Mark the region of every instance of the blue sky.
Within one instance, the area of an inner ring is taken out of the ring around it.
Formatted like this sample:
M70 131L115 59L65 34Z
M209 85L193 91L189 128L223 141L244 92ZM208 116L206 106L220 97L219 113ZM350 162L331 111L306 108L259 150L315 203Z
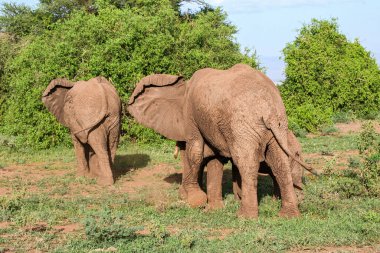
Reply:
M347 36L350 41L358 38L362 45L374 55L379 65L380 61L380 0L207 0L205 1L213 6L220 6L227 12L229 21L238 27L239 32L236 37L237 42L241 44L242 48L247 47L256 50L262 63L267 69L267 75L277 82L284 79L283 74L284 63L280 59L282 49L287 43L294 40L298 30L304 23L309 23L312 18L324 19L337 18L340 26L340 31ZM39 2L35 0L20 0L12 2L34 5ZM0 4L9 0L0 0Z

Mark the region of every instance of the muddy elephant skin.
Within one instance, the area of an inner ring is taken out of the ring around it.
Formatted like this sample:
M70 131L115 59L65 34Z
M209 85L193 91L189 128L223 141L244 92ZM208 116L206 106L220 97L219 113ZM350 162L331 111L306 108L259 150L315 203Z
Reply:
M201 188L203 183L203 173L206 167L207 169L207 178L206 182L207 196L208 205L206 209L211 210L221 208L224 206L222 196L222 183L224 164L228 162L231 159L216 156L210 148L205 144L204 151L204 156L199 175L198 181ZM289 156L289 161L292 177L294 189L296 193L297 199L299 202L303 200L304 196L303 189L303 184L304 168ZM303 161L302 156L302 148L293 132L289 130L288 133L288 146L289 150L298 160ZM270 167L264 161L260 163L259 174L264 175L268 175L273 179L274 195L275 198L280 198L281 195L278 183ZM233 191L235 199L240 200L241 198L241 178L238 170L234 164L232 164L232 169ZM177 158L179 152L180 153L183 158L186 147L186 142L177 142L174 157ZM183 198L184 191L182 187L180 187L180 196ZM186 164L182 162L182 166L189 166Z
M185 82L182 77L158 74L145 77L137 85L129 101L128 111L134 116L137 121L170 139L187 142L183 162L188 164L184 169L182 182L184 194L190 206L201 206L206 204L207 197L198 184L198 177L204 154L204 147L206 143L217 156L231 158L238 169L242 179L242 198L238 216L256 219L258 215L257 186L258 174L260 163L265 161L271 168L280 188L282 205L279 215L289 217L300 216L297 200L294 190L288 156L291 155L288 149L287 138L288 124L284 106L278 90L271 80L262 73L244 64L238 64L227 70L219 70L208 68L196 71L189 81Z
M302 166L289 156L289 161L293 183L294 189L295 190L298 202L301 202L304 198L303 187L304 167ZM288 132L288 146L289 150L293 156L297 158L298 161L303 161L302 154L302 148L296 137L290 129ZM279 186L275 177L271 169L265 161L260 163L259 173L264 175L268 175L273 179L274 195L275 198L281 198L281 194ZM241 200L241 178L239 172L234 164L232 167L233 183L233 192L236 199ZM217 169L222 175L223 171L223 168L216 168L214 166L210 169ZM209 170L209 168L206 169Z
M85 81L71 82L65 79L56 79L50 82L43 94L42 99L43 103L59 122L70 129L77 159L77 175L97 178L98 183L102 185L109 185L114 183L114 180L111 168L113 164L119 139L120 134L121 102L116 90L108 80L103 77L98 77Z

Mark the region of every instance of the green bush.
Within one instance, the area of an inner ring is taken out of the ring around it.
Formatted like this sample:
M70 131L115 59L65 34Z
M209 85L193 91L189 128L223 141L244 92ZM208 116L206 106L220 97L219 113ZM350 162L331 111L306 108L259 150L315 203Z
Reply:
M375 60L371 55L357 40L350 42L345 35L341 34L336 20L319 20L313 19L310 24L304 25L294 41L287 44L283 51L286 66L285 70L286 78L284 82L280 87L286 107L292 117L300 121L300 127L310 130L316 130L320 125L331 123L331 115L335 113L352 111L356 116L363 117L377 112L380 105L380 70ZM304 106L309 105L308 111L318 107L319 120L315 120L308 115L303 116L295 111L299 110L304 111L306 109L297 109Z
M69 145L70 141L68 133L44 107L41 101L41 94L51 80L60 77L64 77L74 81L78 80L89 79L95 76L102 75L111 80L118 91L124 104L127 102L136 82L144 76L154 73L162 73L182 75L188 78L197 70L204 67L227 68L239 62L244 62L256 67L257 63L255 54L242 54L233 37L237 30L227 22L227 16L219 9L205 9L192 15L178 15L178 10L173 8L173 1L165 0L148 0L138 1L139 8L127 5L123 9L119 9L105 1L96 1L97 11L96 15L82 10L72 12L69 17L53 24L43 34L29 38L30 42L6 65L7 74L4 82L9 89L6 100L2 107L3 111L0 122L0 130L3 134L17 137L17 145L30 146L37 148L45 148L60 144ZM159 141L163 138L139 125L132 118L126 118L123 122L123 132L127 134L125 138L144 142Z
M11 36L5 33L0 33L0 119L1 121L1 116L3 113L1 111L1 106L4 101L5 101L7 92L7 87L4 82L4 77L6 73L6 68L7 62L9 62L16 54L18 46L17 44L13 42Z
M352 158L349 161L348 168L343 171L335 171L331 169L324 175L328 178L327 180L331 183L328 188L330 193L336 193L345 198L349 198L355 196L371 196L376 197L380 196L380 136L375 131L372 122L369 121L364 124L363 129L358 138L357 145L360 155L360 160Z
M303 104L297 107L287 108L287 113L289 120L289 128L297 132L297 129L304 129L310 132L316 132L321 129L322 126L327 125L332 125L332 109L330 108L317 107L312 104Z

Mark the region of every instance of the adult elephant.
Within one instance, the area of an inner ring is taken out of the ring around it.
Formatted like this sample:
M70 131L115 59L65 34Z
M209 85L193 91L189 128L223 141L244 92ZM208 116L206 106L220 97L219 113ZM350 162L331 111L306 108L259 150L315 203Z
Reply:
M70 129L78 164L77 169L78 175L83 176L96 177L99 184L106 185L110 185L114 183L111 167L114 161L115 156L120 134L121 102L116 90L108 80L103 77L97 77L86 81L71 82L65 79L55 79L50 82L43 94L42 99L43 103L59 122Z
M182 77L169 75L153 75L143 78L137 85L129 101L128 111L142 124L151 128L170 139L186 142L185 158L189 168L184 168L182 184L188 203L192 206L201 206L207 202L207 197L198 184L198 177L202 161L205 143L217 156L231 158L241 174L242 182L242 198L241 205L238 215L245 217L258 217L257 181L260 162L265 161L272 169L281 190L282 206L279 215L289 217L298 216L299 212L288 160L288 155L295 159L288 150L287 139L288 124L284 105L276 87L270 79L260 72L244 64L238 64L227 70L218 70L209 68L198 70L187 83Z

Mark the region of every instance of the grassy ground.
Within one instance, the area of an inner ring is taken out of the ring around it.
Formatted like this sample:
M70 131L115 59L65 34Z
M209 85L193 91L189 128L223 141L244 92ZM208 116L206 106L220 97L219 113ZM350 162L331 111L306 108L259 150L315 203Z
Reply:
M114 186L102 188L93 180L75 177L75 154L71 148L61 148L44 151L17 151L7 147L0 148L0 252L180 252L296 252L308 249L317 252L326 247L331 251L348 252L378 252L380 241L380 199L372 197L356 196L354 188L343 187L347 182L331 176L309 177L305 193L305 199L300 206L302 217L295 219L280 219L277 215L281 202L272 198L272 185L268 177L261 177L259 184L260 211L258 220L237 219L236 214L239 204L233 197L230 180L231 172L227 165L224 181L224 191L225 209L209 212L199 209L190 209L177 195L180 170L179 160L174 160L172 153L174 144L168 143L160 146L146 146L130 145L121 147L118 152L116 167L120 176ZM333 153L355 149L354 143L355 135L342 136L324 136L300 139L305 153L323 156L324 152ZM322 159L319 163L327 163Z

